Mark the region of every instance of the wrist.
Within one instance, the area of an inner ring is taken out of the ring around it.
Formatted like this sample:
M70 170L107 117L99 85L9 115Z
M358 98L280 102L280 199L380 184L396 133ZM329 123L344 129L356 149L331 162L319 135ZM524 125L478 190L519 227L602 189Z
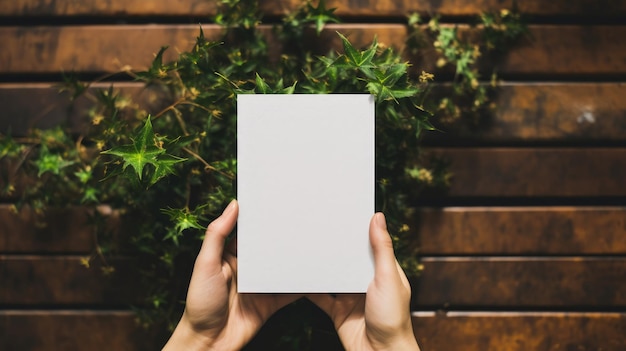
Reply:
M404 350L409 351L420 351L417 341L413 334L404 337L400 339L395 340L391 343L380 349L380 351Z
M400 331L394 335L388 335L382 338L378 338L379 342L372 342L373 349L377 351L393 351L397 350L408 351L420 351L418 344L412 329L408 330Z
M187 351L206 350L212 346L212 343L210 339L195 330L188 321L185 315L183 315L167 343L163 348L162 351L172 351L183 350Z

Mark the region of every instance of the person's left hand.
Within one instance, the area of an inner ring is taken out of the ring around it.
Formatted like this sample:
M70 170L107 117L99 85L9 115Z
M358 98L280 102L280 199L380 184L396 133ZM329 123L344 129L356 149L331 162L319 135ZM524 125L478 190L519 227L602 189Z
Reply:
M238 203L234 199L226 208L223 213L208 226L202 246L195 263L186 301L185 311L171 338L165 346L163 350L240 350L250 341L269 317L282 307L298 299L302 295L280 294L237 294L237 264L236 249L234 243L224 252L224 243L227 236L234 228L238 214Z

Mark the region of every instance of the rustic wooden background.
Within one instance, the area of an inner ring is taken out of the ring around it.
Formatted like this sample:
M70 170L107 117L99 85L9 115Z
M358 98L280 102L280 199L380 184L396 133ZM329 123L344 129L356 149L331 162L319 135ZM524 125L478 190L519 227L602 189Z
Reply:
M415 199L410 225L425 268L421 277L414 281L414 330L424 351L489 350L534 351L626 350L626 90L626 0L518 0L521 11L528 15L530 34L506 56L497 69L504 80L499 93L497 111L485 128L477 132L459 123L444 134L426 139L428 149L451 159L454 181L447 197ZM21 133L31 124L47 126L79 118L81 103L68 115L68 99L53 88L63 72L75 71L86 76L117 71L124 66L140 69L150 63L150 54L167 44L176 51L189 49L197 33L197 21L204 21L215 11L209 0L119 0L97 1L53 0L0 0L0 129ZM36 226L28 212L12 215L6 198L0 206L0 350L137 350L158 348L134 323L133 314L125 304L134 287L104 279L79 264L79 258L92 251L91 235L81 223L86 215L83 209L50 213L51 225L45 229ZM349 34L353 41L364 43L376 34L382 43L401 46L407 34L403 22L409 12L440 13L446 21L464 23L479 12L512 6L509 0L327 0L348 23L329 26L329 33L339 30ZM263 11L278 17L298 1L294 0L261 0ZM134 83L120 82L117 86L134 94L143 94ZM218 30L208 23L203 29L210 35ZM432 67L432 62L423 62L421 67Z

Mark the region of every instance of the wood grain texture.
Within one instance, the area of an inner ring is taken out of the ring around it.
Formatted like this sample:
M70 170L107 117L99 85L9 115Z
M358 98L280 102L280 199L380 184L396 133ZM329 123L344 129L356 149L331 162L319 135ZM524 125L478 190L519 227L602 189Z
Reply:
M448 308L453 308L462 306L475 308L479 306L493 307L540 308L566 308L574 306L592 308L609 308L626 307L626 282L623 278L626 273L626 257L562 257L558 258L548 257L423 257L424 270L413 284L413 305Z
M594 308L626 307L626 282L622 278L626 273L626 258L534 257L423 257L424 270L414 283L414 306L430 308L447 306L522 307L555 307L564 308L570 306ZM0 257L0 277L4 285L12 288L0 290L0 305L23 306L65 306L88 305L118 306L136 302L138 285L135 270L129 261L116 262L117 272L110 276L103 276L96 263L90 270L80 264L80 258L75 256L45 256L5 255Z
M0 132L10 131L13 136L25 136L30 128L40 128L44 129L62 125L76 132L84 131L90 124L89 111L95 105L92 100L83 95L72 101L69 92L60 92L58 85L47 83L27 83L21 84L5 83L0 85L0 106L3 106L3 110L0 114ZM145 109L151 113L157 113L169 104L168 95L161 87L154 86L146 87L141 84L128 82L117 82L115 83L100 83L91 85L90 92L93 96L97 90L107 90L113 85L115 94L121 97L132 101L131 108L137 107Z
M429 148L422 151L422 158L438 159L449 165L447 169L452 175L451 183L447 192L448 196L468 198L526 197L608 197L616 199L626 195L626 189L623 185L623 179L626 179L626 148L617 148ZM20 178L18 173L14 181L18 184L27 184L29 180ZM428 198L408 193L415 202ZM427 166L428 162L420 164Z
M0 0L0 15L7 16L121 16L209 16L215 13L214 1L204 0L153 0L149 1L139 0L86 1L64 0ZM465 0L443 0L437 1L425 0L326 0L328 8L336 8L336 14L342 16L403 17L412 12L419 12L423 14L439 14L445 16L465 16L512 7L512 1L490 0L469 1ZM588 17L616 17L626 15L626 6L622 1L616 0L605 1L600 5L592 0L577 0L573 1L559 0L547 2L540 0L522 0L517 2L521 12L528 15L553 16L561 16L576 15ZM261 11L268 15L282 15L292 11L302 4L302 0L260 0L259 4Z
M425 268L420 277L412 278L414 309L427 310L413 313L413 327L423 351L499 350L508 351L622 351L626 349L626 207L544 207L479 207L415 208L410 215L410 232ZM601 198L613 203L626 196L626 133L626 84L616 83L626 77L626 2L619 0L518 0L520 10L531 17L530 33L499 61L487 61L481 68L487 78L494 68L505 79L525 81L505 84L499 89L496 111L476 124L461 121L440 127L445 133L429 133L430 153L450 160L453 180L449 199L516 201L520 198ZM129 310L106 310L137 302L138 282L136 268L129 259L114 259L118 271L110 276L103 275L96 261L89 270L79 263L93 248L93 233L84 225L90 212L86 209L52 210L45 228L31 212L12 213L9 205L0 205L0 306L21 310L0 310L0 350L158 350L168 333L153 334L139 328ZM207 20L216 13L214 0L0 0L0 18L20 26L0 26L0 75L3 81L37 80L63 72L96 73L145 69L161 46L168 45L167 60L192 47L199 25L113 25L119 19L143 22ZM403 49L408 33L401 21L412 12L443 15L445 21L468 20L467 16L511 7L513 0L326 0L339 16L350 19L351 24L329 25L320 38L312 36L306 40L320 55L342 46L334 31L346 33L357 46L369 44L374 37L386 45ZM58 95L50 84L5 84L0 84L0 130L22 135L30 126L49 127L67 122L74 131L83 129L90 102L82 98L71 106L67 95ZM162 92L143 89L135 83L115 83L116 88L153 112L165 105ZM259 0L260 9L273 21L300 5L300 0ZM427 70L445 78L450 72L436 70L433 50L408 57L416 71ZM203 30L209 38L219 38L220 28L206 23ZM263 28L276 55L281 52L266 24ZM480 312L485 311L597 311L593 312ZM459 29L465 36L472 33L462 24ZM62 26L64 20L86 25ZM78 308L82 310L52 310L48 308ZM37 26L37 23L59 23L53 26ZM100 21L111 25L87 25ZM492 146L460 148L464 145Z
M413 324L415 334L422 350L427 351L468 351L472 350L533 351L618 351L626 349L626 340L623 336L626 329L626 313L524 313L506 312L502 313L484 312L452 312L445 315L426 313L414 313Z
M5 350L35 351L124 350L146 351L159 349L159 342L164 336L159 337L139 327L135 320L134 312L127 311L103 311L51 310L17 311L13 310L5 311L0 310L0 349Z
M171 47L164 56L165 61L175 59L177 52L191 50L200 26L181 25L148 25L136 26L114 25L109 26L26 27L10 27L0 28L0 39L10 50L0 51L0 73L25 73L82 72L116 72L129 68L137 70L146 69L162 45ZM215 37L220 33L217 26L206 26L205 31L207 38Z
M503 82L497 89L494 101L496 107L491 113L483 115L480 120L460 119L451 124L436 124L443 133L437 132L425 134L425 144L436 142L440 144L465 142L496 143L526 142L583 143L603 141L625 141L626 136L623 132L626 128L626 100L622 97L626 96L626 84L618 83L511 83Z
M508 74L523 75L527 74L546 75L564 75L569 74L584 75L599 74L611 77L626 72L626 26L562 26L547 25L529 27L529 34L508 52L500 67L496 66L497 71L502 74Z
M530 25L527 33L500 58L495 62L488 59L483 61L481 70L488 76L495 70L501 75L522 76L557 76L572 75L578 76L598 75L613 77L626 72L626 26L540 25ZM343 24L341 25L328 25L321 35L321 41L312 41L320 47L319 53L324 53L329 46L336 49L341 48L341 40L335 35L335 31L343 32L357 47L369 44L375 36L384 45L401 49L405 47L408 29L402 25L375 24L371 25ZM433 49L425 49L414 55L407 55L407 59L414 63L416 71L441 72L435 65L436 55ZM474 35L473 30L464 25L458 25L459 35L463 37Z
M626 255L626 208L622 207L447 207L443 208L415 208L407 213L409 232L419 250L420 255L547 255L570 255L583 254ZM91 210L84 208L52 209L42 218L26 207L16 214L10 205L0 205L0 253L57 253L90 254L94 248L94 232L88 225Z
M85 208L59 209L51 209L43 216L38 215L32 210L25 208L16 213L10 205L0 205L0 253L31 253L35 252L60 253L78 253L89 254L94 250L95 238L94 230L88 226L90 211Z
M86 1L64 0L0 0L0 15L5 16L205 16L214 15L216 11L216 2L209 0L152 0L148 1L142 0L105 0Z
M0 290L0 305L25 306L32 306L41 305L45 306L76 305L101 305L105 306L120 305L126 305L137 302L138 273L130 261L126 259L110 260L116 269L112 274L105 274L100 270L101 265L97 259L93 260L89 269L81 264L81 258L76 256L39 256L17 255L0 255L0 280L4 288Z
M569 351L573 350L596 351L622 351L626 346L623 332L626 328L626 313L538 313L450 312L445 315L428 312L418 312L413 314L413 329L423 351L437 351L501 350L512 351ZM0 311L0 349L26 351L131 350L144 351L158 349L166 335L156 336L141 329L134 323L134 314L128 311L11 311Z
M26 27L0 27L0 40L8 50L0 51L0 73L52 73L64 71L89 72L116 72L125 67L140 69L147 67L152 59L151 53L156 53L161 46L171 46L164 58L169 60L175 57L177 52L189 50L193 44L198 31L198 25L117 25L110 26ZM626 73L626 26L564 26L536 25L530 27L529 36L509 51L500 64L488 64L487 72L495 68L500 74L521 75L602 75L613 76ZM310 38L309 43L321 53L341 48L341 42L335 32L339 31L347 34L356 46L368 45L376 35L380 42L392 47L403 48L407 35L406 26L396 24L342 24L327 26L320 38ZM418 57L408 58L415 63L417 70L434 71L433 53L425 52ZM207 38L218 38L220 30L216 25L202 25ZM271 33L271 28L264 25L263 30L267 33ZM275 46L272 51L280 52Z
M626 196L626 188L623 181L626 177L626 148L434 148L429 151L429 156L440 158L449 162L449 170L453 176L448 195L464 197L500 197L504 196L523 197L541 196L548 197L622 196Z
M326 0L327 7L337 9L336 13L341 16L367 16L378 17L385 16L404 17L411 13L416 12L426 15L438 14L444 16L471 16L490 11L496 11L502 9L511 9L514 1L506 0L480 0L476 1L462 0L342 0ZM601 6L591 0L576 0L572 1L560 0L552 1L548 3L540 0L521 0L517 2L520 12L527 15L554 16L583 15L589 17L603 16L616 17L626 14L626 5L618 0L605 1ZM294 8L301 1L295 0L283 0L278 2L284 8Z
M541 141L575 143L626 140L626 98L626 84L619 83L504 83L498 89L495 112L477 123L466 120L460 120L452 124L438 126L443 132L425 133L425 144L436 143L440 145L462 141L495 143L510 142L532 142ZM0 83L0 106L4 106L0 118L0 131L10 131L15 135L24 135L29 127L48 128L63 123L74 130L84 127L87 114L92 103L83 97L71 104L68 93L60 93L55 85L44 83ZM155 87L144 89L140 83L118 82L113 84L117 92L132 99L135 103L153 113L167 106L166 94ZM94 89L108 89L110 84L94 84Z
M419 249L419 255L565 255L589 254L622 255L626 254L626 208L622 207L449 207L440 209L434 208L414 209L407 215L412 235L415 235L415 244Z

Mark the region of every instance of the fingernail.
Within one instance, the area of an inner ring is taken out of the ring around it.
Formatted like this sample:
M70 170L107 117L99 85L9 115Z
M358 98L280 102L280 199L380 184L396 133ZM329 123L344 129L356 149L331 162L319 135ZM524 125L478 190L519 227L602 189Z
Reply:
M385 215L381 212L379 212L375 214L376 219L375 217L376 222L380 229L387 230L387 227Z

